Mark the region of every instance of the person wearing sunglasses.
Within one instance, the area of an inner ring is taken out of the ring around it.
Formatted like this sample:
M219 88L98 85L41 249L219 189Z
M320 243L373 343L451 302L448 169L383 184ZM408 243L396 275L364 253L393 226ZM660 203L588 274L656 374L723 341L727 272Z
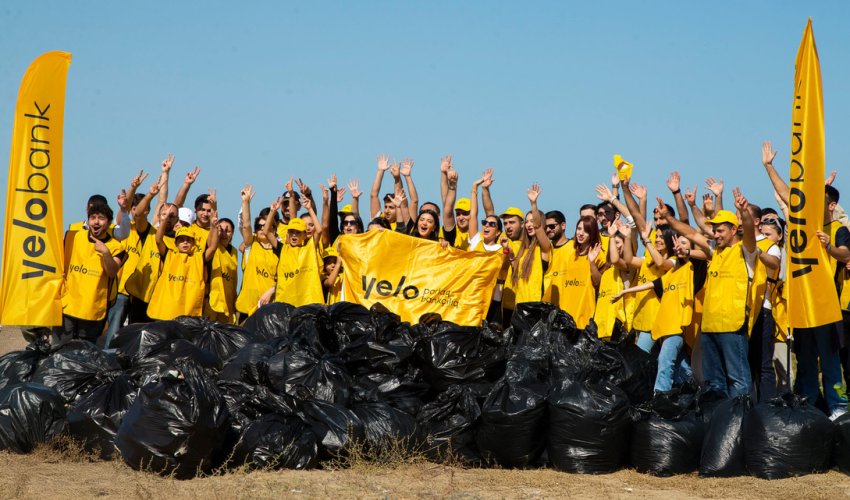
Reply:
M468 230L468 249L471 251L480 251L493 252L501 250L502 248L498 241L502 231L502 225L501 220L492 213L485 213L485 218L479 221L477 220L479 208L478 207L478 188L488 181L492 183L492 169L489 169L483 173L481 178L477 179L473 184L470 196ZM481 229L479 232L479 222Z
M243 239L240 249L242 254L241 266L243 270L241 287L236 299L236 309L238 313L237 323L241 323L257 310L259 301L262 293L275 285L277 269L281 246L273 247L269 240L277 240L277 227L280 221L278 211L272 212L270 208L263 208L251 225L251 201L256 193L251 185L246 185L241 194L241 207L239 215L239 229ZM271 224L267 233L264 222L271 213Z
M552 243L553 251L566 245L569 240L565 235L566 223L566 219L564 215L561 211L555 210L554 211L550 211L545 214L546 218L545 229L547 236Z

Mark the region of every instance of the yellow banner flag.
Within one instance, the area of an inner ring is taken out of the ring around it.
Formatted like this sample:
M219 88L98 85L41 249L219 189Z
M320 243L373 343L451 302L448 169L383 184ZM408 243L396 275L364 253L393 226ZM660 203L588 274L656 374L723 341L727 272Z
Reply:
M7 325L42 326L54 326L62 324L62 310L60 294L63 278L62 148L66 78L72 55L65 52L53 51L42 55L32 63L23 77L15 111L8 182L3 247L2 284L0 288L0 323Z
M438 313L445 320L466 326L480 326L486 316L503 258L501 253L468 252L450 248L442 248L438 243L405 235L391 231L372 231L358 235L344 235L339 238L339 252L343 262L345 300L369 307L379 302L406 321L415 323L425 313Z
M794 103L792 111L792 123L789 210L787 249L788 253L787 275L789 320L791 328L808 328L841 321L842 317L835 288L833 272L827 254L815 233L824 226L824 204L825 150L823 100L819 62L810 18L797 53L795 68Z

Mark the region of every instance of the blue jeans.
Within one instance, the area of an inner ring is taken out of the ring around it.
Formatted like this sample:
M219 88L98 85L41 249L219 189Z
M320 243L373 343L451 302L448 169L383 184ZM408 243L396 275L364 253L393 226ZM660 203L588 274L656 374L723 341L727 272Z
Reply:
M741 395L749 395L751 391L751 377L748 360L748 340L745 324L739 331L727 333L701 333L700 338L702 353L702 366L705 383L708 389L717 391L731 398Z
M104 349L108 349L111 341L116 332L122 327L127 318L129 311L128 305L129 297L130 296L119 293L114 304L109 309L107 315L107 321L108 325L106 333L106 337L104 343Z
M847 409L848 400L837 393L835 385L841 386L843 382L839 355L838 340L834 324L830 324L812 328L801 328L795 329L793 342L797 356L797 376L794 390L814 405L820 395L820 382L818 378L819 366L821 371L824 396L825 401L831 412L841 409Z
M648 332L638 331L637 346L646 352L650 354L655 343L655 342L652 338L651 334Z
M655 392L667 392L671 390L674 383L679 384L683 384L692 378L693 374L689 361L683 348L684 342L682 335L673 335L661 338L661 346L658 359L658 370L654 388Z

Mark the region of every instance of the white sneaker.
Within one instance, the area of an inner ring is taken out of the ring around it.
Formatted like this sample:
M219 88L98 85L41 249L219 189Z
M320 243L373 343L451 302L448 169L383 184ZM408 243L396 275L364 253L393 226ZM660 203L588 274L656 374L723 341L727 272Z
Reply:
M831 421L835 421L836 420L848 412L848 410L844 408L840 408L842 409L834 410L829 417Z

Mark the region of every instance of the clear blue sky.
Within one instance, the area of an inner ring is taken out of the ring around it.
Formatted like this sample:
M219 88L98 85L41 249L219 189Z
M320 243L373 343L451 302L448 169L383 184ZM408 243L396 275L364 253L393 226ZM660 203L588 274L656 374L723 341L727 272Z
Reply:
M525 189L532 181L542 182L541 209L562 209L573 225L579 204L595 200L592 186L610 177L615 152L636 164L635 180L670 198L663 181L671 169L680 169L685 184L702 184L708 174L725 179L728 190L739 184L752 201L767 206L773 202L760 161L760 141L771 138L779 148L779 164L788 165L794 58L808 17L812 17L822 68L826 109L827 167L839 170L837 187L850 197L850 172L844 167L850 152L850 30L850 2L604 2L480 2L204 2L143 2L130 7L124 2L9 1L0 5L0 158L8 159L14 108L21 77L33 58L51 49L74 54L68 78L64 148L65 223L82 219L88 195L102 192L111 200L140 168L155 172L168 151L177 155L170 190L175 194L185 172L197 163L203 171L190 196L217 186L222 216L235 217L242 184L256 185L255 212L278 194L289 175L300 176L314 188L333 171L343 179L358 177L365 192L360 207L366 212L377 153L412 157L421 199L437 199L439 157L452 152L464 191L484 167L494 167L496 207L526 206ZM8 169L3 167L0 185L6 186Z

